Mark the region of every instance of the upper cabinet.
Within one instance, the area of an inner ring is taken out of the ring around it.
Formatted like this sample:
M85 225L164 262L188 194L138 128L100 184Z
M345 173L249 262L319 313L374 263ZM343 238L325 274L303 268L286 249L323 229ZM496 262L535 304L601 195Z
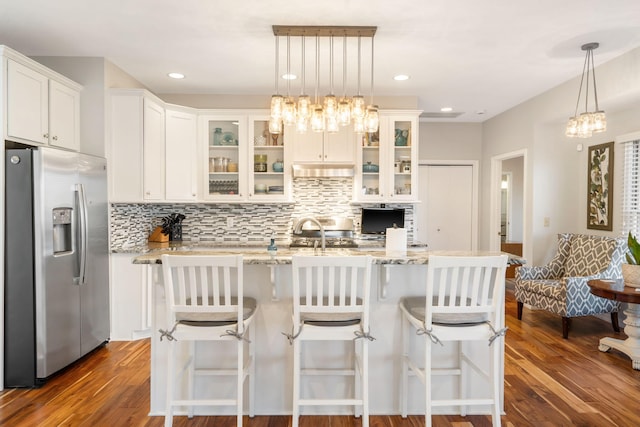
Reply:
M204 198L208 200L229 201L240 201L247 197L248 164L247 159L247 116L237 112L213 112L199 117L200 139L203 154L201 157L202 161Z
M257 110L211 110L201 113L199 118L200 140L203 155L201 165L203 171L203 198L210 201L233 202L268 202L289 200L291 191L291 176L287 132L277 135L268 133L269 111Z
M355 163L355 152L356 138L351 126L340 127L339 132L335 133L323 132L314 132L310 130L302 134L293 131L286 137L292 142L293 148L293 163L315 163L319 162L338 163Z
M110 134L108 151L109 185L109 201L114 202L164 201L165 157L165 112L162 102L145 90L113 89L110 94Z
M285 149L289 141L288 137L290 129L285 128L282 134L270 134L268 129L269 114L249 117L249 134L248 155L249 171L248 196L251 201L285 201L290 198L291 190L291 171L289 155L289 150Z
M197 197L197 149L196 145L197 139L197 116L193 110L175 106L167 106L165 116L165 199L172 201L195 201Z
M165 110L162 103L147 96L143 100L143 171L143 188L144 192L143 199L151 201L159 201L164 200L165 196Z
M354 182L354 199L365 202L415 202L418 197L417 163L418 159L418 111L381 111L379 132L372 134L364 133L358 145L358 161L356 174Z
M20 142L46 144L75 151L79 150L80 144L80 94L81 86L25 58L22 63L9 58L7 62L7 138Z

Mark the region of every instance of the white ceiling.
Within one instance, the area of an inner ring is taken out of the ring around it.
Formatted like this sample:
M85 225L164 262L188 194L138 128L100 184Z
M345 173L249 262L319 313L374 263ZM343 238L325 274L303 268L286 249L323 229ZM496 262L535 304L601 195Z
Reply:
M375 41L375 95L418 97L418 107L426 112L438 112L444 105L465 113L450 121L481 122L580 74L584 59L580 46L588 42L599 42L601 47L594 52L597 66L640 45L640 0L394 0L332 0L314 1L274 0L0 0L0 42L29 56L81 56L106 57L156 93L269 94L274 93L274 38L271 25L329 25L378 26ZM307 93L313 92L314 70L307 67ZM186 74L185 80L172 80L165 75L173 70ZM339 67L335 78L337 95L342 92L342 73ZM362 77L362 95L369 95L369 77L368 73ZM410 74L411 80L398 83L391 78L398 73ZM575 101L568 100L566 108L569 116ZM341 42L336 45L336 56L341 57ZM368 54L363 54L363 62L370 61Z

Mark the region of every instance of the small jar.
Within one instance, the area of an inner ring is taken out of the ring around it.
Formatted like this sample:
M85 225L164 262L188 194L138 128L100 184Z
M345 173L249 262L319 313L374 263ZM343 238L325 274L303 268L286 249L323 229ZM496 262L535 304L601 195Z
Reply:
M215 157L212 159L213 163L213 171L216 172L226 172L228 159L224 157Z
M229 162L227 165L227 171L230 172L238 172L238 163L234 162Z
M401 173L411 173L411 162L408 160L403 160L401 163Z
M282 161L283 160L276 160L272 165L273 171L276 172L283 172L284 168L284 165Z
M213 136L213 140L212 145L222 145L223 136L222 129L220 128L215 128Z

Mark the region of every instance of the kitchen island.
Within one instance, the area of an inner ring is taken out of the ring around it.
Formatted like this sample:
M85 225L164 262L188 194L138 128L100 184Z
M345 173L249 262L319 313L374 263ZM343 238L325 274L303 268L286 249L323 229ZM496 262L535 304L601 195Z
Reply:
M276 255L270 255L265 248L204 246L186 244L155 249L134 258L134 263L147 265L153 272L151 337L152 343L151 368L151 415L164 415L166 350L157 330L167 328L160 258L162 254L243 254L245 264L244 279L245 295L256 298L260 307L255 322L256 332L256 399L255 412L259 415L283 415L291 413L292 367L292 351L284 334L291 331L291 257L295 254L323 255L323 251L310 249L279 249ZM424 294L424 283L429 255L496 255L490 252L476 252L428 251L424 248L410 248L405 255L387 255L384 248L363 248L359 249L327 249L324 253L328 255L353 256L372 255L374 264L372 279L371 306L371 335L376 338L370 345L370 406L372 414L399 414L398 392L400 385L400 330L401 320L397 303L403 296ZM202 343L198 348L197 362L203 363L214 354L217 364L234 358L233 346L221 351L207 348L208 343ZM418 380L410 381L409 413L421 414L424 409L424 392ZM197 386L197 393L219 393L224 390L233 393L233 381L212 387L211 379L204 378ZM434 393L440 396L450 395L457 385L451 378L436 378L434 382ZM330 360L339 358L343 349L340 344L327 348L326 344L319 342L318 352L308 353ZM445 367L457 352L454 348L438 347L433 362ZM301 414L348 414L348 408L305 407ZM472 376L468 384L471 395L481 393L488 388L481 378ZM233 408L206 408L200 408L201 414L233 414ZM440 408L440 413L457 413L457 408ZM486 345L477 342L479 352L486 353ZM523 259L515 257L510 261L517 264L523 263ZM477 411L488 414L488 408L478 407Z

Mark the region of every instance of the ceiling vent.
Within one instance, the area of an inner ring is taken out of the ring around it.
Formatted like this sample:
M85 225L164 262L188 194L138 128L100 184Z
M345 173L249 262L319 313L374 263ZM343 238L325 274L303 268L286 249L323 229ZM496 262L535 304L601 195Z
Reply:
M463 112L424 112L420 114L419 118L421 119L425 118L447 119L451 119L456 118L465 113Z

